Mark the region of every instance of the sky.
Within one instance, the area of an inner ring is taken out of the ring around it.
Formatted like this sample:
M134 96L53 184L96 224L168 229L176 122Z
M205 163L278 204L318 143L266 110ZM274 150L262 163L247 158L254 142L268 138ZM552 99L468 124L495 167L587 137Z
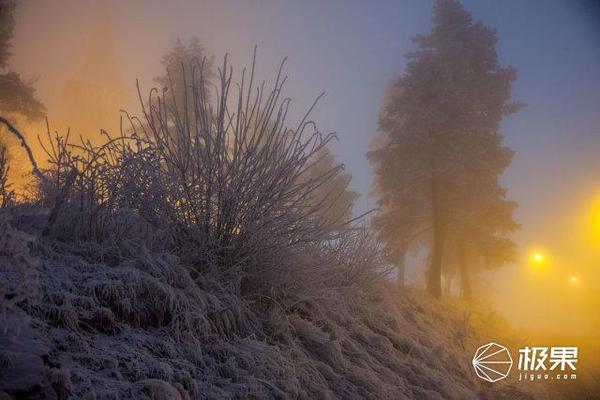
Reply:
M293 99L292 119L299 116L322 91L326 94L312 116L322 130L338 132L339 139L333 149L352 177L352 187L363 195L357 205L357 213L375 207L375 200L370 194L373 176L365 154L377 132L378 109L386 86L405 66L405 53L413 50L411 36L429 31L433 1L426 0L372 1L174 1L140 0L99 2L75 0L23 0L19 6L12 65L27 77L35 77L40 98L48 105L50 122L61 119L61 98L66 82L81 66L84 49L89 45L96 15L107 12L112 22L116 61L131 97L135 99L135 79L139 78L143 87L151 87L153 78L161 73L160 58L179 36L184 41L195 35L218 60L227 52L236 66L249 65L254 44L258 46L258 67L265 78L273 75L283 57L288 56L286 71L290 77L287 94ZM463 0L463 4L473 17L496 29L499 37L498 48L501 64L514 66L519 72L513 87L513 99L528 104L521 112L506 119L501 125L508 146L516 151L513 162L502 178L509 197L520 203L515 218L523 226L513 237L518 244L522 258L535 247L560 260L563 271L567 262L585 264L589 278L599 279L600 255L592 240L577 239L595 205L600 202L600 5L592 0ZM500 272L506 275L497 291L514 294L513 278L522 272L518 267ZM533 307L544 307L544 291ZM530 318L530 314L521 313L521 319Z

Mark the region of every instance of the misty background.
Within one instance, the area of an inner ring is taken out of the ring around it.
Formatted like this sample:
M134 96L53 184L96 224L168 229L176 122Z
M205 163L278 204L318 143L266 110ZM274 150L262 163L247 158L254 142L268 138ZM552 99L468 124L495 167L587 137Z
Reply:
M349 2L179 1L169 4L159 1L102 2L30 0L19 4L11 65L25 76L35 78L38 97L45 103L52 125L68 119L69 107L65 99L70 82L85 69L104 62L116 66L112 77L122 94L123 108L137 112L136 77L144 89L153 85L152 79L162 73L160 58L179 37L186 43L195 35L218 62L227 51L236 66L249 65L253 46L258 44L258 68L264 76L273 76L282 58L287 55L288 93L293 100L291 120L302 114L323 90L326 94L312 116L323 131L336 131L341 139L332 148L353 178L350 186L362 195L355 209L356 215L374 207L371 168L365 156L371 140L376 136L379 107L389 81L402 71L405 64L404 54L412 50L411 36L429 31L432 1ZM600 238L590 234L589 222L600 200L600 78L600 7L593 1L485 1L462 1L473 17L498 30L500 64L514 66L519 74L513 86L513 99L527 104L526 108L502 121L506 144L517 152L502 181L508 189L508 198L520 203L514 217L522 226L513 236L521 255L518 263L495 271L489 278L494 281L494 299L499 309L516 324L541 330L585 334L597 327L598 291L591 285L600 281ZM556 273L546 276L530 269L526 257L535 248L547 254ZM115 59L88 60L100 46ZM562 284L574 274L580 279L577 287ZM408 280L418 278L416 261Z

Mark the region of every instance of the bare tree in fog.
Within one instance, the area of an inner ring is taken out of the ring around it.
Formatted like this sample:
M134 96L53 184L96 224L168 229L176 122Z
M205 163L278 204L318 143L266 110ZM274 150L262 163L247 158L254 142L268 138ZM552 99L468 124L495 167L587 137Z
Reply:
M453 248L491 259L507 259L502 254L513 245L504 235L517 227L511 216L516 204L505 199L505 190L499 185L499 177L510 163L513 153L504 143L498 126L503 117L517 111L521 104L509 102L511 85L517 75L513 67L500 67L495 47L497 40L495 32L480 22L473 22L469 13L456 0L438 0L435 5L432 31L427 35L418 35L413 39L418 49L407 56L408 64L404 73L394 82L389 96L382 105L379 123L380 145L367 154L376 170L376 184L380 194L379 205L382 211L375 222L388 246L400 254L416 243L428 245L430 250L427 283L428 291L436 297L441 297L441 274L446 257L444 251L449 240L456 242ZM464 283L468 283L468 270L466 270Z

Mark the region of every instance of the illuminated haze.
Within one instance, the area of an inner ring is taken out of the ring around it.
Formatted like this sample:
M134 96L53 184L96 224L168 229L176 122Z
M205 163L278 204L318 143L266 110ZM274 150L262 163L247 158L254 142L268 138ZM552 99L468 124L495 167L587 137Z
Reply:
M66 122L76 129L78 121L69 120L68 87L99 62L114 64L113 79L122 107L136 111L135 78L147 89L161 72L160 58L179 37L186 42L195 35L217 60L228 51L235 66L249 65L253 45L258 44L258 68L264 76L272 76L284 55L289 57L287 69L290 79L287 93L293 100L292 120L308 107L320 92L327 92L313 116L323 131L337 131L341 140L333 148L353 177L352 187L363 194L357 205L357 213L373 207L376 201L367 195L371 189L372 173L364 154L376 133L378 108L385 86L405 65L404 54L412 50L410 37L429 30L432 1L377 2L265 1L117 1L100 2L31 0L21 2L18 10L12 64L27 77L37 77L38 96L47 106L51 123L62 128ZM466 10L498 31L500 60L519 69L512 97L527 104L525 109L502 123L507 144L517 152L503 179L511 198L519 202L516 218L523 226L513 237L519 247L519 262L493 274L496 304L516 324L533 330L585 334L600 329L598 321L600 270L600 139L600 14L592 2L463 0ZM90 63L87 55L94 46L109 46L112 34L114 58ZM533 266L528 257L533 250L545 252L546 264ZM113 119L103 127L115 127L119 117L114 109ZM597 213L597 227L592 226L593 213ZM99 40L97 32L107 32Z

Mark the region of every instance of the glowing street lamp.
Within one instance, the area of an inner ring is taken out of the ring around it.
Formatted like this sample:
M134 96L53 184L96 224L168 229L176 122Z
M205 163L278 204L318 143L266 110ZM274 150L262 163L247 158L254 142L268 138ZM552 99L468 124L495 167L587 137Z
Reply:
M534 251L531 255L530 257L532 261L535 265L541 265L544 263L545 259L544 255L540 252L538 251Z

